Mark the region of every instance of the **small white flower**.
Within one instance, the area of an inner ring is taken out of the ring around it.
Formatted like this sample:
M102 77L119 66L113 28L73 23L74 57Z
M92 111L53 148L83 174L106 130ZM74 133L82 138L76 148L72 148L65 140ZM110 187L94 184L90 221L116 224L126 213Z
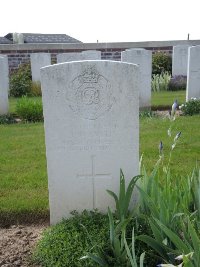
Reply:
M180 255L176 257L175 260L183 260L183 255Z
M192 258L192 257L194 253L195 252L191 252L185 255L180 255L175 258L175 260L179 260L177 261L183 260L183 257ZM178 266L179 266L179 265L178 264Z
M172 146L172 150L175 148L176 144L174 143Z

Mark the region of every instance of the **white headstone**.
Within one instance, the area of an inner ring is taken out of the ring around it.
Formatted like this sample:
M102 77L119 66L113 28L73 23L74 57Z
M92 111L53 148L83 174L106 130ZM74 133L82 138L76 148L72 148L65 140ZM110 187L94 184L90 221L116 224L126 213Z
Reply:
M81 56L82 60L101 60L101 51L91 50L87 50L82 52L81 51Z
M138 100L138 66L132 64L110 61L80 61L54 65L41 69L42 98L43 102L47 161L50 205L50 220L53 225L58 222L64 217L69 217L72 210L81 211L85 209L90 210L96 208L107 213L107 206L113 206L113 201L106 191L106 188L118 193L119 187L119 179L120 167L124 172L127 184L134 175L138 175L139 171L139 122L138 117L139 113Z
M100 51L92 50L87 50L80 53L66 53L58 54L57 57L57 63L69 62L73 61L88 60L101 60L101 53Z
M73 61L77 61L81 60L81 53L64 53L60 54L57 54L57 63L60 63Z
M8 60L7 56L1 56L0 54L0 115L8 114L9 107L8 100L9 82L9 73Z
M200 98L200 46L189 47L188 64L187 82L186 97L186 101L190 100L192 97L195 98Z
M16 33L13 33L13 43L18 43L18 33L14 32Z
M40 68L51 65L51 54L49 53L33 53L30 58L31 60L31 67L32 77L32 81L36 82L40 82Z
M186 76L187 74L188 55L188 48L191 46L187 45L177 45L179 46L174 46L173 49L172 67L172 76L176 76L181 75Z
M140 84L139 101L139 105L140 109L149 108L151 107L151 86L152 66L152 52L148 50L142 49L128 49L124 51L123 51L121 55L121 60L124 62L128 62L132 63L137 64L139 65L140 73L140 77L139 77L141 86Z
M18 42L19 44L23 44L24 42L24 38L23 33L19 33L18 36Z

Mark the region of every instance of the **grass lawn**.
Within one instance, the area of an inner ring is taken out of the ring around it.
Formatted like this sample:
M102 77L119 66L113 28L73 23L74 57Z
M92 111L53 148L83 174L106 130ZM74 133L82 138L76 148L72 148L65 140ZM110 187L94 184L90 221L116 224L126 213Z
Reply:
M178 140L175 148L171 154L170 167L174 175L178 174L183 175L187 174L192 171L197 161L200 165L200 116L182 116L178 117L175 121L170 122L168 118L154 118L150 119L144 118L140 119L140 154L143 154L143 162L148 171L151 171L154 165L157 161L159 157L158 147L161 140L163 142L164 150L164 165L166 166L168 163L171 150L171 147L174 142L174 138L177 133L181 131L181 136ZM170 137L168 136L167 131L171 125L172 136Z
M27 124L0 125L0 217L0 221L16 222L16 220L25 222L33 219L47 216L48 212L48 199L47 180L44 135L43 123L31 123ZM144 118L140 119L140 154L143 153L144 163L149 173L158 159L158 146L161 139L163 141L164 147L165 160L164 164L167 164L171 146L175 135L180 131L183 132L179 140L176 147L173 151L171 161L171 168L175 178L176 174L184 175L191 172L197 161L200 163L200 116L185 117L181 116L172 122L172 138L168 137L167 132L171 122L167 119L159 118Z
M44 132L42 123L30 124L0 125L0 205L0 221L12 221L14 213L15 215L15 224L18 219L18 215L22 216L24 222L31 220L31 214L35 214L32 218L36 216L44 218L48 213L48 196L47 185L46 162L44 140Z
M180 106L183 103L185 103L186 95L186 91L184 90L180 91L168 91L152 92L151 106L152 105L154 107L158 107L171 106L173 103L175 99L177 99Z

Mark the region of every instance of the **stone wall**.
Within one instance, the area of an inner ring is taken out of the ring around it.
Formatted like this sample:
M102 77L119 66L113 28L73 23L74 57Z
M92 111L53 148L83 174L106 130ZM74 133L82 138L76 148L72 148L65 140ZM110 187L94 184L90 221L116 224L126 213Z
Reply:
M10 73L14 69L18 68L19 64L30 62L30 53L51 53L51 57L52 63L56 63L56 55L60 53L77 52L88 50L96 50L101 51L101 58L104 59L117 61L121 60L121 52L127 49L134 48L144 48L152 51L153 53L157 51L164 51L171 54L173 49L173 46L186 44L191 45L200 45L200 40L191 40L187 41L184 40L180 41L161 41L143 42L139 42L107 43L88 43L66 44L0 44L0 54L8 55Z

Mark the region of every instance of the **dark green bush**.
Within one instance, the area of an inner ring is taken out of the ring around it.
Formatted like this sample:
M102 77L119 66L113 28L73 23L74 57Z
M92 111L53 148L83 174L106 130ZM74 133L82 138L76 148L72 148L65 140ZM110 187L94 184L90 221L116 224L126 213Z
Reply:
M85 230L82 226L83 224L89 233L94 243L101 247L105 245L109 237L109 229L108 216L95 212L84 211L80 216L75 212L73 217L67 220L64 220L60 223L52 227L44 233L43 237L38 244L38 245L34 254L34 260L43 266L49 267L53 267L57 266L62 267L86 267L84 266L91 267L98 266L88 259L89 260L80 260L81 257L91 250L91 244Z
M168 72L170 75L172 71L172 59L170 55L160 51L153 54L152 59L152 74L160 74L164 72Z
M24 121L35 122L39 121L43 121L43 110L41 98L29 98L25 96L18 100L16 107L16 112L19 117Z
M31 87L31 96L41 96L42 95L41 90L41 83L39 82L32 82Z
M191 116L196 114L200 114L200 99L192 98L190 99L192 100L190 100L184 104L181 105L180 108L184 115L189 115Z
M169 83L168 86L168 90L171 91L186 90L187 78L186 76L178 75L179 76L175 76L171 78Z
M89 237L91 238L93 242L100 248L102 248L108 259L110 259L110 267L118 267L114 261L109 241L109 223L108 216L95 211L85 211L81 214L74 212L74 216L52 227L45 231L42 238L39 242L33 255L33 261L38 264L44 267L52 267L56 266L63 267L94 267L99 266L89 259L85 260L80 260L80 258L84 256L89 252L95 253L96 247L92 247ZM132 232L132 227L135 227L135 234L150 234L150 229L147 220L138 218L137 220L132 220L128 226L126 235L128 243L130 243ZM146 251L148 255L151 255L148 261L148 266L151 267L156 265L155 252L148 248L146 244L136 239L136 246L137 258L142 252ZM85 227L90 236L85 232Z
M16 97L20 97L26 95L30 95L31 93L31 83L32 85L31 69L30 64L21 64L17 70L13 71L10 78L10 95Z

